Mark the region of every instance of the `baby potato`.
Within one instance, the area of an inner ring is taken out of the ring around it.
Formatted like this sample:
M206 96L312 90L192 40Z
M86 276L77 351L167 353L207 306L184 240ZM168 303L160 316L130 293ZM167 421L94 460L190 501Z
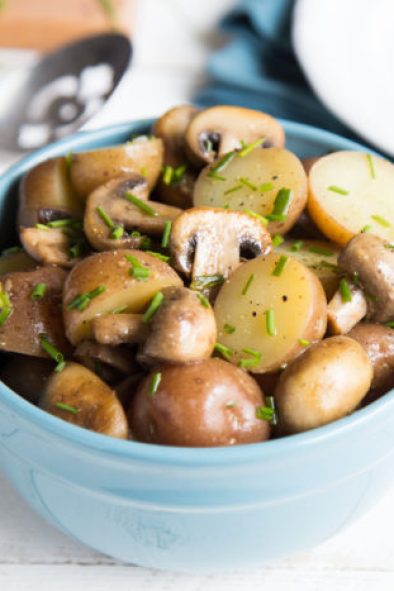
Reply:
M65 157L61 157L45 161L37 165L28 172L22 179L19 191L19 203L17 223L21 226L30 227L41 221L45 221L39 217L40 210L52 210L57 213L64 214L77 218L81 218L83 213L83 208L80 200L71 184L68 165Z
M294 257L315 273L321 282L327 297L327 300L331 299L338 287L340 278L337 264L337 260L340 250L337 245L328 242L315 240L287 240L273 249L279 254Z
M237 154L222 168L217 173L213 170L217 162L204 168L201 172L195 184L193 199L195 207L223 207L240 211L249 210L263 216L275 214L275 201L279 191L284 188L290 190L290 199L283 212L283 218L269 222L268 229L271 233L286 233L295 223L307 201L307 178L301 162L294 154L284 149L276 148L256 148L244 156Z
M368 231L387 240L394 241L394 165L388 161L380 157L360 152L343 151L330 154L319 159L312 167L309 174L309 186L308 209L310 215L315 223L327 238L342 246L346 245L349 240L362 231Z
M71 423L99 433L122 439L128 439L128 423L123 407L113 390L94 373L85 367L69 361L61 372L54 372L49 379L44 393L40 401L40 407L50 413Z
M120 145L103 148L92 151L73 154L70 171L72 183L81 197L85 198L100 185L119 175L137 173L146 177L150 190L155 184L161 171L163 160L163 144L161 139L142 136L130 142Z
M98 253L84 259L73 268L66 281L63 294L63 313L67 336L71 343L76 344L83 340L91 337L91 322L93 318L119 310L131 313L142 312L155 294L163 288L169 286L183 286L182 280L169 265L146 253L141 251L123 249ZM132 262L126 257L131 257Z
M214 309L218 330L218 342L230 350L224 349L224 354L227 359L254 373L273 372L291 361L301 353L309 343L322 338L326 328L327 304L323 288L317 276L297 259L273 253L246 262L238 267L221 288L216 300Z
M275 392L275 399L278 412L280 429L285 433L295 433L304 431L327 424L344 416L355 410L369 390L373 374L372 367L367 355L361 345L352 339L344 336L336 336L324 340L314 345L292 363L288 367L282 374Z

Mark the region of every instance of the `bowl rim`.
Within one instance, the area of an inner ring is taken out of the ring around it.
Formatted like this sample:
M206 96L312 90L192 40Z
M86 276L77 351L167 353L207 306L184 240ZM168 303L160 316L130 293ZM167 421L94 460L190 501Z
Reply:
M163 464L186 464L190 467L202 465L207 466L259 463L278 455L299 453L303 448L312 448L329 442L339 436L348 436L353 432L373 423L394 406L394 388L375 401L347 416L326 425L301 433L262 442L235 446L215 447L198 447L192 448L161 445L114 438L79 427L46 412L29 402L9 388L5 383L0 381L0 407L3 403L11 410L38 428L48 432L76 447L82 447L97 452L132 460ZM87 140L93 142L103 142L118 134L128 133L136 126L142 127L151 126L154 119L150 118L108 126L99 129L79 132L52 143L24 157L2 174L0 178L0 195L7 191L10 186L22 174L42 160L72 151L84 146ZM342 146L342 149L364 151L380 156L380 154L358 143L323 129L300 123L279 119L286 132L301 137L304 141L329 142Z

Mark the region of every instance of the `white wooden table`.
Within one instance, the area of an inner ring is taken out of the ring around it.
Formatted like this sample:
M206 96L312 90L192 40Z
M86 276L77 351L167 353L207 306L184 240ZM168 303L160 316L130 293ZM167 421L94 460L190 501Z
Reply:
M267 588L273 591L394 591L394 489L372 511L352 527L311 551L254 571L230 573L212 576L190 576L149 570L120 564L72 541L41 520L18 497L0 474L0 591L106 591L110 588L114 591L242 591ZM203 79L203 66L211 46L208 28L234 0L140 0L135 41L137 46L134 65L118 98L87 126L94 127L128 119L156 115L174 104L187 101L196 85Z

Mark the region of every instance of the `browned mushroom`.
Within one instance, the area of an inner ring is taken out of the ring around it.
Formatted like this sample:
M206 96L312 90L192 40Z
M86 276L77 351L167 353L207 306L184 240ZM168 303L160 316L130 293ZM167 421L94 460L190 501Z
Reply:
M261 145L268 147L284 147L285 141L284 130L278 121L266 113L240 107L222 105L208 108L202 111L193 118L187 130L186 137L188 155L192 162L200 167L207 163L211 163L217 158L228 152L239 149L245 144L255 142L261 139Z
M121 248L136 248L141 247L146 239L140 232L155 235L161 235L167 221L172 221L181 213L180 209L152 201L148 202L149 190L146 179L138 174L114 178L98 188L89 195L86 206L84 221L84 227L86 235L91 245L98 250L115 250Z
M191 208L181 214L173 224L170 242L170 247L176 268L187 275L192 277L194 281L199 278L221 275L225 279L239 265L241 256L248 254L254 256L268 253L271 246L271 237L259 220L245 213L217 208Z
M383 325L368 323L360 323L349 332L347 336L356 340L365 350L372 364L374 376L372 381L371 388L386 391L394 386L394 330Z
M120 313L118 314L109 314L97 317L93 319L91 324L93 337L97 343L113 346L124 344L135 344L143 342L148 335L149 329L148 324L143 322L143 314Z
M81 252L86 252L86 243L82 235L78 230L69 232L68 233L67 228L55 228L42 226L44 227L36 227L20 228L19 235L22 243L27 253L39 263L47 265L57 265L68 268L74 266L80 259Z
M193 190L196 174L191 168L187 161L186 150L186 143L185 139L186 131L191 121L198 112L198 110L190 105L181 105L169 110L157 120L153 128L153 134L163 140L164 146L164 165L163 174L160 179L156 189L160 200L171 205L183 208L191 207L192 203Z

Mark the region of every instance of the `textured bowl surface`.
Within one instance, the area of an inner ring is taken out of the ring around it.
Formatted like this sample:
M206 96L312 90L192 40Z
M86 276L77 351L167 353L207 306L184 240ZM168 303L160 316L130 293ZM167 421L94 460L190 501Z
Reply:
M194 572L260 565L274 559L312 546L331 536L371 506L388 487L394 476L394 391L367 407L330 425L302 434L264 443L227 448L199 449L170 448L116 440L75 427L43 412L0 384L0 466L25 500L40 514L59 529L98 550L119 559L148 567ZM8 171L0 180L0 248L15 241L14 221L18 180L23 173L41 160L69 152L90 149L125 141L133 134L148 130L152 121L143 121L75 135L30 155ZM327 132L285 121L289 149L304 157L341 149L364 150L361 146Z

